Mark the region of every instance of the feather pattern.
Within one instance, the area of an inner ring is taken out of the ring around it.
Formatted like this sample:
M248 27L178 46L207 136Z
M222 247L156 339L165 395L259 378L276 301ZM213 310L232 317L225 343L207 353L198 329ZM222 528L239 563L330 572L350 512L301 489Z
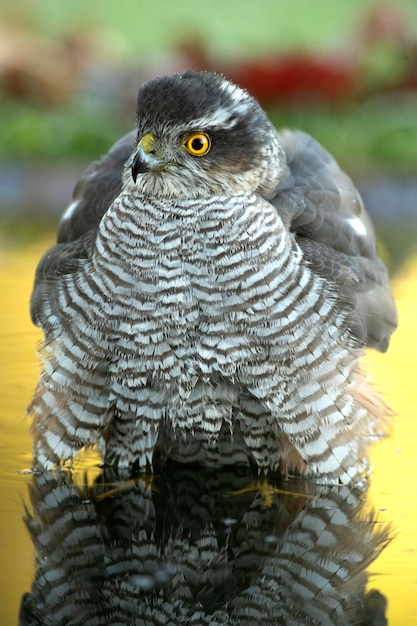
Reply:
M379 521L375 513L363 507L363 492L346 487L314 487L305 481L294 484L300 495L274 495L267 507L262 492L253 493L247 487L248 474L190 472L172 467L158 479L155 488L144 478L121 482L122 475L106 471L95 484L77 488L70 474L45 473L34 477L30 485L30 507L26 510L25 521L36 550L36 569L30 592L23 596L19 624L63 625L67 626L108 624L221 626L290 625L347 625L385 624L386 598L375 590L365 594L368 567L390 541L391 529Z
M260 469L307 473L327 482L360 481L367 471L366 448L383 433L384 406L365 385L358 363L366 343L384 350L397 321L385 268L377 256L373 228L352 183L323 148L300 131L277 133L254 101L243 90L226 88L229 83L211 74L189 73L150 82L139 91L138 132L152 131L161 167L132 178L134 134L122 138L98 164L93 165L81 179L71 206L60 222L57 245L45 255L38 268L32 300L32 318L45 331L44 369L32 406L35 459L46 468L73 457L82 446L98 443L107 462L123 466L153 466L155 451L162 458L213 464L255 463ZM180 132L195 127L212 134L212 149L206 160L186 157L177 145ZM180 92L185 104L176 116L163 103L151 112L145 107L149 97L160 96L161 87ZM199 115L187 82L210 86L216 96ZM252 157L233 152L226 163L224 134L239 148L245 137ZM258 131L254 139L251 120Z

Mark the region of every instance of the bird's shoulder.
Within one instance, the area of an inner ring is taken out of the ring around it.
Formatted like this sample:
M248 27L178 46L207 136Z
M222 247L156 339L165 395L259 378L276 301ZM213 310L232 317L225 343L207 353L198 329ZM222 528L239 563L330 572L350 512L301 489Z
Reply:
M71 203L61 218L58 228L57 243L64 243L74 241L85 235L89 231L96 229L101 219L113 201L121 191L124 167L134 148L136 135L136 131L132 131L118 140L100 160L92 162L83 173L75 186Z
M359 193L348 176L342 171L332 156L314 139L301 131L285 130L277 134L285 153L288 167L288 174L267 199L276 209L283 223L295 238L312 270L326 280L352 311L351 320L351 332L360 342L386 351L390 336L397 324L396 310L389 287L387 270L378 256L374 230ZM54 281L59 275L75 272L81 261L91 255L98 226L101 219L121 190L124 167L135 146L136 132L132 131L117 141L105 156L88 166L75 186L72 202L63 215L58 228L57 244L45 254L37 269L31 306L33 319L37 324L44 286Z
M386 267L378 255L374 228L364 206L360 194L347 174L341 170L335 159L314 139L302 131L285 130L277 134L287 158L288 176L280 182L269 200L276 209L282 221L295 238L308 264L313 271L328 281L330 286L340 295L341 301L351 309L351 332L360 342L383 351L387 349L390 336L397 326L396 308L390 291Z
M60 276L76 272L82 262L91 256L98 226L103 216L113 201L120 192L122 185L122 178L125 164L132 152L135 144L136 132L132 131L119 139L99 161L92 162L84 171L75 186L71 203L62 216L58 226L57 243L44 254L37 267L31 299L31 316L34 323L41 326L42 309L45 298L45 289L50 296L56 279Z

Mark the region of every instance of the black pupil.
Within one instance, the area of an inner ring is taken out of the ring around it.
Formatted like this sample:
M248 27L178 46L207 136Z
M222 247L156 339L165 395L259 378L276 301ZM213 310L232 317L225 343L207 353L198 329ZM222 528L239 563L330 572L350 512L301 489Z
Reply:
M192 149L196 151L199 151L203 149L205 144L202 138L194 138L191 143Z

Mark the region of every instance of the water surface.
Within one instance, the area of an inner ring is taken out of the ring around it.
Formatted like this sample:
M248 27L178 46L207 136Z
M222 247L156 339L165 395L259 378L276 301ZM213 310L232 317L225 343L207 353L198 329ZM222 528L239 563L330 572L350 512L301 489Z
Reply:
M35 265L48 244L45 239L29 246L8 245L3 239L0 254L1 409L0 414L0 548L1 624L16 625L20 609L22 623L87 623L59 613L63 597L68 611L81 604L88 584L95 583L87 595L96 599L96 610L103 609L102 623L117 623L116 617L108 617L115 608L141 614L160 605L161 624L170 611L177 611L191 623L202 623L209 616L213 623L244 623L247 607L261 611L292 610L301 598L316 617L322 611L345 616L346 621L331 621L327 623L348 623L362 601L362 611L373 611L374 624L383 623L384 596L388 603L386 614L391 625L417 624L417 502L415 485L417 437L415 414L417 403L417 258L410 258L393 279L401 323L387 355L371 354L365 359L377 387L396 412L394 435L372 449L374 468L369 490L363 494L347 489L319 489L305 481L279 481L265 488L247 473L184 473L176 467L153 480L140 476L133 481L117 474L102 474L97 467L80 465L73 475L31 475L30 427L24 412L39 374L34 346L42 335L29 323L28 304ZM309 573L319 561L336 564L335 577L323 573L322 587L307 600ZM50 609L43 621L23 621L40 607L47 596ZM369 562L369 580L354 568L355 553ZM97 570L92 577L86 556L90 551ZM304 564L293 570L296 550ZM291 585L281 573L289 569ZM375 596L365 596L370 589L379 591ZM388 544L387 523L393 528Z

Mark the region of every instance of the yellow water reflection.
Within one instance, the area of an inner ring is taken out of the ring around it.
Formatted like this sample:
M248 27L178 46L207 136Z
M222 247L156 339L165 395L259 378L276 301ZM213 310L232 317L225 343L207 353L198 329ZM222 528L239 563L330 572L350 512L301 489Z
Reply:
M377 387L397 413L395 430L392 437L375 447L373 451L374 468L371 489L372 504L381 512L381 519L392 522L395 532L395 539L370 568L373 575L369 587L375 587L387 596L389 602L388 615L390 625L403 626L417 622L417 503L414 480L417 470L417 425L414 416L417 404L417 256L405 267L393 285L400 311L400 327L393 339L390 351L385 355L371 353L366 359ZM28 304L35 265L50 240L20 250L3 244L0 253L0 338L1 370L0 389L2 401L0 412L0 476L2 491L0 522L0 549L1 553L0 584L7 605L1 616L5 624L15 624L21 595L29 589L33 570L33 550L22 522L22 499L26 500L27 478L15 472L30 467L30 439L24 410L36 382L38 370L34 346L41 336L38 330L32 327L28 313Z
M33 344L40 339L40 333L30 325L28 310L28 300L33 279L33 271L36 260L45 248L45 242L28 249L17 250L2 240L0 248L0 394L1 399L0 414L0 483L1 487L0 538L0 586L2 598L1 621L6 625L16 624L21 595L29 589L33 570L33 547L22 521L22 501L27 495L27 478L16 474L16 470L29 467L31 460L31 445L24 410L38 372Z
M396 412L394 433L392 437L375 446L372 455L374 466L371 487L371 496L376 508L384 510L383 518L392 521L395 533L395 540L371 566L370 571L376 575L375 586L389 598L389 624L399 625L417 624L417 499L415 481L417 469L417 257L410 260L393 285L400 316L400 326L393 338L389 352L385 355L371 352L367 358L367 364L372 373L377 388Z

